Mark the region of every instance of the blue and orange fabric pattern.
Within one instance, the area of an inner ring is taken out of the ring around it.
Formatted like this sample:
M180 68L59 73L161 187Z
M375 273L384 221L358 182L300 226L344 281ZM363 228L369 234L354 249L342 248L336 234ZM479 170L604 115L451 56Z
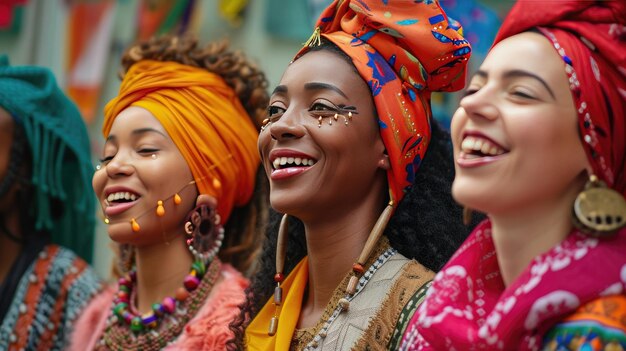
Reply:
M365 1L359 0L335 0L321 15L316 25L316 32L309 42L298 54L296 58L302 55L322 36L335 44L351 58L361 76L369 85L378 113L381 135L391 162L388 178L392 199L396 204L402 199L407 188L411 186L429 144L431 119L430 98L432 91L456 91L464 87L466 68L471 51L470 45L462 35L462 29L457 21L450 21L437 0L424 0L418 1L396 0Z
M545 336L543 346L543 351L599 351L626 350L626 295L611 295L596 299L582 306L574 313L549 331Z

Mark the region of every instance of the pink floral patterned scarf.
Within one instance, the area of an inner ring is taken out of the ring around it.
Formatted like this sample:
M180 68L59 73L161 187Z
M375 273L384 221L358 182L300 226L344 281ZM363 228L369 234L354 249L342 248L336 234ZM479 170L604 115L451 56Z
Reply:
M506 288L501 277L491 232L491 223L487 220L479 225L436 277L426 299L412 319L403 340L402 350L502 350L514 348L521 350L538 350L541 346L543 335L556 323L585 303L598 297L626 293L626 228L609 239L592 238L574 230L565 240L547 252L535 258L515 282Z

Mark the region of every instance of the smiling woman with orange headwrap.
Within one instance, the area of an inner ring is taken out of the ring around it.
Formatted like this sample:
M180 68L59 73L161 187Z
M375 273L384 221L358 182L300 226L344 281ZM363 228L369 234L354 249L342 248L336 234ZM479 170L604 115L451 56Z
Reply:
M229 325L237 314L248 282L239 272L246 272L254 259L258 241L257 228L263 228L264 216L262 190L266 184L258 177L259 159L256 149L258 119L267 104L266 82L263 74L238 54L227 51L225 45L217 44L197 49L195 40L185 37L163 37L132 47L123 59L125 72L118 96L106 105L103 134L106 139L101 162L93 179L94 190L100 201L111 238L119 244L121 269L124 275L119 281L116 294L110 291L96 298L78 322L73 345L75 349L210 350L224 349L232 334Z
M437 1L375 0L336 0L321 14L312 38L285 71L270 99L266 124L259 137L259 151L270 182L270 201L273 208L286 214L283 221L298 227L283 225L266 242L261 260L262 267L253 279L250 311L254 318L245 331L245 343L249 350L395 350L405 323L423 297L429 281L465 232L460 217L447 218L458 211L448 191L452 162L446 133L431 119L430 96L433 91L453 91L463 87L465 68L471 51L458 26L449 21Z

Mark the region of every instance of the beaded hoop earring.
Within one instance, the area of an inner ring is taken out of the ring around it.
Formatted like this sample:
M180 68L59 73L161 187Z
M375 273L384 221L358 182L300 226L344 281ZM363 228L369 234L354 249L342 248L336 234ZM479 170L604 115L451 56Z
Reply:
M185 223L185 232L190 236L187 240L188 248L195 258L204 262L210 261L215 257L221 246L224 236L224 229L221 223L221 218L214 208L203 203L191 211Z

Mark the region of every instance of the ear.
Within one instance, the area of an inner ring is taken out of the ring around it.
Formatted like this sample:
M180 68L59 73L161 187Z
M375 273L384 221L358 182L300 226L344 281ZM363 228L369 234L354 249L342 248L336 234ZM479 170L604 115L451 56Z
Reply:
M386 171L390 169L390 164L389 157L385 152L378 161L378 167Z
M196 206L206 205L211 208L216 208L217 206L217 200L215 197L205 194L199 194L196 201Z

